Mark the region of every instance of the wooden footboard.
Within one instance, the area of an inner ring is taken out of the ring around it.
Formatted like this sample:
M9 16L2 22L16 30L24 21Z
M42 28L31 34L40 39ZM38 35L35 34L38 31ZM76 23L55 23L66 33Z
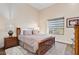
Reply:
M42 55L46 53L52 46L53 45L55 44L55 38L53 37L48 37L50 38L46 38L48 39L44 41L40 43L39 42L39 47L37 51L36 52L37 55Z

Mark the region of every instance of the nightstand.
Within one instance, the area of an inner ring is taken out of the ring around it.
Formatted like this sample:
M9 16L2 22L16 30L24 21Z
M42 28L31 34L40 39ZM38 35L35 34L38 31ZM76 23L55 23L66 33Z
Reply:
M18 44L18 38L16 37L8 37L4 38L4 49L5 49L19 45Z

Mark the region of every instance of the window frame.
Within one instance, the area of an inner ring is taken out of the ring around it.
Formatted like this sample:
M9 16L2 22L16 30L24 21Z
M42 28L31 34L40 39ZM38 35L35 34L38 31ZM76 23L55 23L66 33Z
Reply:
M59 17L57 18L50 19L46 22L48 22L47 26L48 24L48 32L50 35L49 31L50 27L49 29L49 21L61 20L63 20L62 23L63 21L63 26L61 28L61 26L57 29L62 29L62 33L57 32L59 33L51 33L54 35L64 35L64 27L65 25L64 20L65 22L64 17ZM54 29L55 29L55 28L54 27ZM52 30L52 32L53 32L53 31Z

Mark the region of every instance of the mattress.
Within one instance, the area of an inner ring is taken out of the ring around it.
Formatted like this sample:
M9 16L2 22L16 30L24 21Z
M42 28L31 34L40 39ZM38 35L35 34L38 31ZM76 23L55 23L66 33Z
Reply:
M37 35L19 35L19 40L24 43L25 43L24 46L25 48L28 47L30 51L35 53L37 51L39 43L45 40L47 40L48 36L49 38L50 36L43 34L39 35L41 34Z

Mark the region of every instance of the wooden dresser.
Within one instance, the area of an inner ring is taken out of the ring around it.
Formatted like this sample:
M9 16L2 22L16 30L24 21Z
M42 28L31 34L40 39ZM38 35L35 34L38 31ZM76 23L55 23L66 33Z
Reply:
M19 45L18 44L18 38L16 37L7 37L5 38L4 39L4 49L10 48L11 47Z

